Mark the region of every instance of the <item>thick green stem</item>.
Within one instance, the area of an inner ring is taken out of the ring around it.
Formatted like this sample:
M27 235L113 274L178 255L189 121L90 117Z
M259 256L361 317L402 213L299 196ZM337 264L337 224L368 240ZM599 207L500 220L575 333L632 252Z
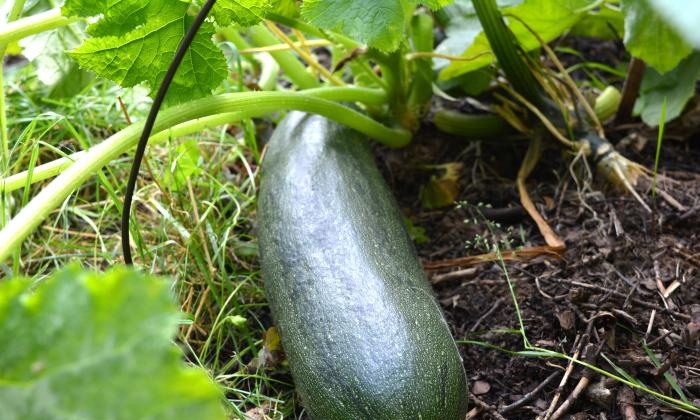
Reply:
M4 176L9 166L9 158L10 154L9 149L9 134L8 130L7 119L4 78L4 57L6 48L3 44L0 48L0 142L1 146L0 155L0 175ZM0 223L1 225L5 223Z
M285 109L291 109L320 114L364 133L392 147L398 147L408 144L412 135L405 130L389 128L380 124L360 113L339 104L307 94L280 92L244 92L228 94L197 100L165 110L161 113L154 126L154 131L161 131L190 120L225 113L237 112L240 118L250 118ZM139 123L127 127L91 149L47 186L20 211L0 233L0 261L5 260L37 226L77 188L88 178L97 172L117 156L135 145L143 128L143 124ZM337 96L331 91L338 88L319 89L322 96ZM346 100L356 100L359 98L350 98L352 89L346 93Z
M58 175L87 153L87 151L80 151L35 167L32 171L24 171L0 180L0 192L10 192L35 183L40 182ZM156 144L168 139L203 131L203 129L241 120L243 114L237 113L224 113L196 119L182 123L153 135L149 140L149 145ZM347 87L324 87L304 91L302 93L329 100L340 101L358 101L360 96L363 103L371 105L381 105L386 103L386 95L382 90L365 88Z
M275 90L277 83L277 78L279 74L280 67L276 60L268 53L258 53L254 55L255 60L259 63L260 69L260 73L258 83L260 89L266 91ZM235 45L238 50L242 50L250 48L250 44L243 38L235 27L227 27L219 29L219 34Z
M275 90L277 85L277 80L280 70L279 64L268 53L255 54L256 59L260 62L260 74L258 82L259 88L265 91Z
M493 114L466 114L452 110L440 110L435 113L433 122L438 129L443 132L456 135L471 140L500 140L511 136L517 132L500 116Z
M473 4L480 22L491 47L508 79L516 91L537 107L542 108L545 104L545 93L533 75L518 46L518 41L505 23L495 0L474 0Z
M8 177L0 181L0 191L11 192L29 185L57 176L79 159L86 155L89 151L80 151L35 167L32 171L24 171ZM182 123L153 135L149 140L149 145L157 144L169 139L183 136L203 131L208 128L229 123L237 122L241 120L241 113L224 113L196 119Z
M409 109L419 115L423 115L429 107L433 93L432 86L434 79L434 74L432 68L432 61L429 57L428 59L419 59L413 62L413 78L408 97ZM434 47L433 26L433 18L426 14L419 14L412 17L411 25L413 52L432 52Z
M409 109L408 97L409 83L407 72L406 62L404 58L404 50L402 49L385 57L385 59L379 62L383 77L386 82L389 101L389 106L391 114L395 120L399 122L402 126L412 131L416 131L419 127L419 122L416 114Z
M4 58L9 42L0 42L0 175L5 176L10 164L9 131L8 132L4 77ZM7 23L6 27L11 25L19 16L24 8L25 0L16 0L7 17ZM9 211L5 194L0 192L0 227L4 227L9 216Z
M6 24L0 30L0 44L8 44L11 42L20 40L26 37L57 28L62 27L79 20L79 18L67 18L61 14L60 8L56 8L48 11L20 19Z
M286 76L300 89L308 89L318 87L320 84L316 77L307 71L305 66L299 61L295 55L288 51L277 51L269 53L277 62ZM280 40L275 37L271 32L261 25L257 25L250 28L247 33L252 42L258 47L264 47L279 44Z

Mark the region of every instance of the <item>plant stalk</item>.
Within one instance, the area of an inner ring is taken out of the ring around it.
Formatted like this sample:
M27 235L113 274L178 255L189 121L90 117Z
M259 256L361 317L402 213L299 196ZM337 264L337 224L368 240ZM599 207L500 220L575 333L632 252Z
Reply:
M269 53L277 62L284 73L299 89L306 89L315 88L320 85L319 81L311 74L307 71L305 66L289 51L278 51ZM280 44L280 42L269 30L262 25L257 25L248 29L247 34L255 46L259 47L263 47Z
M0 179L0 192L11 192L32 184L57 176L79 159L83 157L89 151L79 151L35 167L32 171L25 171ZM382 90L378 89L351 87L325 87L321 88L311 89L298 93L334 101L352 101L361 102L368 105L384 105L387 100L386 95ZM198 132L208 128L228 123L240 121L239 113L224 113L196 119L179 124L157 133L150 137L149 145L157 144L168 139L187 135Z
M167 109L160 114L154 125L155 131L161 131L190 120L225 113L237 112L240 118L250 118L286 109L291 109L320 114L364 133L391 147L400 147L405 145L411 140L411 133L405 130L389 128L352 109L328 100L306 94L283 92L245 92L227 94L201 99ZM143 128L143 123L138 123L127 127L91 149L47 186L22 209L0 232L0 261L5 260L37 226L77 188L87 179L106 165L117 156L135 145ZM362 89L334 88L320 89L322 95L331 97L338 96L331 90L343 89L347 91L345 100L357 100L351 93L361 97Z
M512 137L517 132L502 118L495 114L467 114L452 110L443 109L437 111L433 119L433 123L440 131L462 137L469 140L501 140Z
M0 30L0 44L8 44L14 41L18 41L29 36L68 25L81 19L75 17L66 17L61 14L60 8L54 8L54 9L7 23Z
M540 85L535 78L519 49L517 40L504 21L495 0L474 0L473 4L485 34L494 53L509 82L513 85L514 89L537 107L542 109L545 104L545 95Z
M5 176L10 166L9 129L8 130L5 92L4 75L4 61L5 55L9 41L4 42L0 41L0 175ZM11 25L19 16L24 8L25 0L15 0L7 18L7 22L6 27ZM4 227L9 216L8 200L4 192L0 192L0 227ZM2 184L0 182L0 189Z

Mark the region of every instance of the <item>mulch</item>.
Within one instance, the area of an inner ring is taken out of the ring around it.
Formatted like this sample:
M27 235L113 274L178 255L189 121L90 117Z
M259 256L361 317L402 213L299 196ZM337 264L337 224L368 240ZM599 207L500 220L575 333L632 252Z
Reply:
M615 374L617 368L659 393L679 399L679 390L692 405L700 406L700 288L698 284L700 253L700 149L695 139L663 145L657 187L678 201L673 203L649 192L644 196L652 211L645 210L634 198L611 188L587 170L582 162L571 167L571 158L555 147L549 148L528 183L528 191L542 214L568 246L559 259L545 253L527 261L509 261L504 264L514 288L527 337L531 345L572 356ZM691 418L652 396L563 359L515 356L504 351L525 350L514 303L500 262L459 265L453 259L486 252L497 242L500 248L514 250L545 245L537 228L520 207L514 177L525 148L522 142L469 143L427 129L413 146L399 151L379 151L380 165L396 194L404 214L430 238L417 248L426 268L447 264L446 268L426 270L457 341L469 340L460 346L472 393L470 417L478 418L532 419L550 412L560 418L649 419ZM426 210L420 203L421 187L440 171L423 170L425 165L461 162L459 205L437 210ZM625 130L614 130L618 151L650 168L654 166L655 133L633 125Z

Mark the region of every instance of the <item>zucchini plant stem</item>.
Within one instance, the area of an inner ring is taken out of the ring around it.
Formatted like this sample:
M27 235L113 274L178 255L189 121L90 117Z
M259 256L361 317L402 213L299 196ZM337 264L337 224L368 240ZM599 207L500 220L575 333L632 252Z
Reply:
M30 174L28 170L0 179L0 191L10 192L35 183L57 176L89 151L80 151L54 160L35 167ZM386 103L386 93L379 89L352 87L324 87L307 90L299 93L335 101L355 101L370 105L382 105ZM241 120L240 113L223 113L206 117L190 120L166 129L151 136L149 140L150 145L156 144L168 139L182 136L198 132L208 128L224 124L236 122ZM361 97L362 101L357 100Z
M60 8L55 8L50 10L10 22L0 27L0 44L8 44L11 42L20 40L26 37L50 30L65 26L81 19L73 17L69 18L62 15Z
M4 58L8 45L10 41L0 42L0 175L5 176L10 166L10 158L9 135L7 120L4 74ZM7 18L7 26L17 19L24 8L25 0L15 0ZM9 217L9 210L7 204L7 198L4 192L0 192L0 227L4 227ZM0 190L2 185L0 182Z
M391 147L400 147L405 145L411 140L411 133L403 129L387 127L356 111L327 99L355 102L366 98L367 89L344 87L330 87L303 92L248 92L227 94L201 99L167 109L161 112L153 128L157 132L194 119L235 112L238 119L257 117L268 113L292 109L319 114L355 129ZM112 160L136 144L143 128L143 123L137 123L124 129L89 150L48 185L27 204L0 232L0 261L5 260L37 226L77 188L88 178L93 175ZM226 118L230 120L230 113Z
M545 93L535 78L520 52L517 41L512 33L505 23L495 0L474 0L473 5L484 32L501 67L516 91L536 106L542 108L545 104Z
M312 74L307 71L305 66L289 51L277 51L269 53L277 62L284 73L292 82L296 86L301 89L308 89L320 86L320 82ZM257 25L248 29L247 34L252 43L257 47L263 47L280 44L280 42L269 30L262 25Z
M254 59L260 64L260 72L258 84L261 89L266 91L275 90L280 69L278 62L267 52L258 52L253 55ZM233 43L238 50L239 54L243 55L244 50L251 50L250 45L240 34L236 28L232 27L220 28L218 34L222 37Z
M408 96L408 107L410 111L422 116L429 108L430 101L433 95L433 90L432 86L434 78L432 68L432 60L423 60L410 63L413 69L413 79L410 85ZM433 18L426 14L419 14L412 17L411 25L412 45L414 53L431 53L434 47L433 24ZM407 55L404 55L403 60L408 61Z
M517 132L501 117L495 114L466 114L453 110L442 109L437 111L433 118L433 123L437 129L443 132L456 135L469 140L489 140L498 141L513 138Z

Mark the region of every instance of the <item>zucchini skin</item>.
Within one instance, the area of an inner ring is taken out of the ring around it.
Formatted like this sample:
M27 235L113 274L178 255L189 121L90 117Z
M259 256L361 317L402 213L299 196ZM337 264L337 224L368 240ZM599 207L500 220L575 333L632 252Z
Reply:
M367 143L359 133L319 116L292 111L277 127L269 143L263 163L258 205L258 232L263 279L273 318L277 324L296 387L311 418L320 420L381 419L391 420L418 419L463 420L467 409L466 378L461 358L420 264L398 208L374 161Z

